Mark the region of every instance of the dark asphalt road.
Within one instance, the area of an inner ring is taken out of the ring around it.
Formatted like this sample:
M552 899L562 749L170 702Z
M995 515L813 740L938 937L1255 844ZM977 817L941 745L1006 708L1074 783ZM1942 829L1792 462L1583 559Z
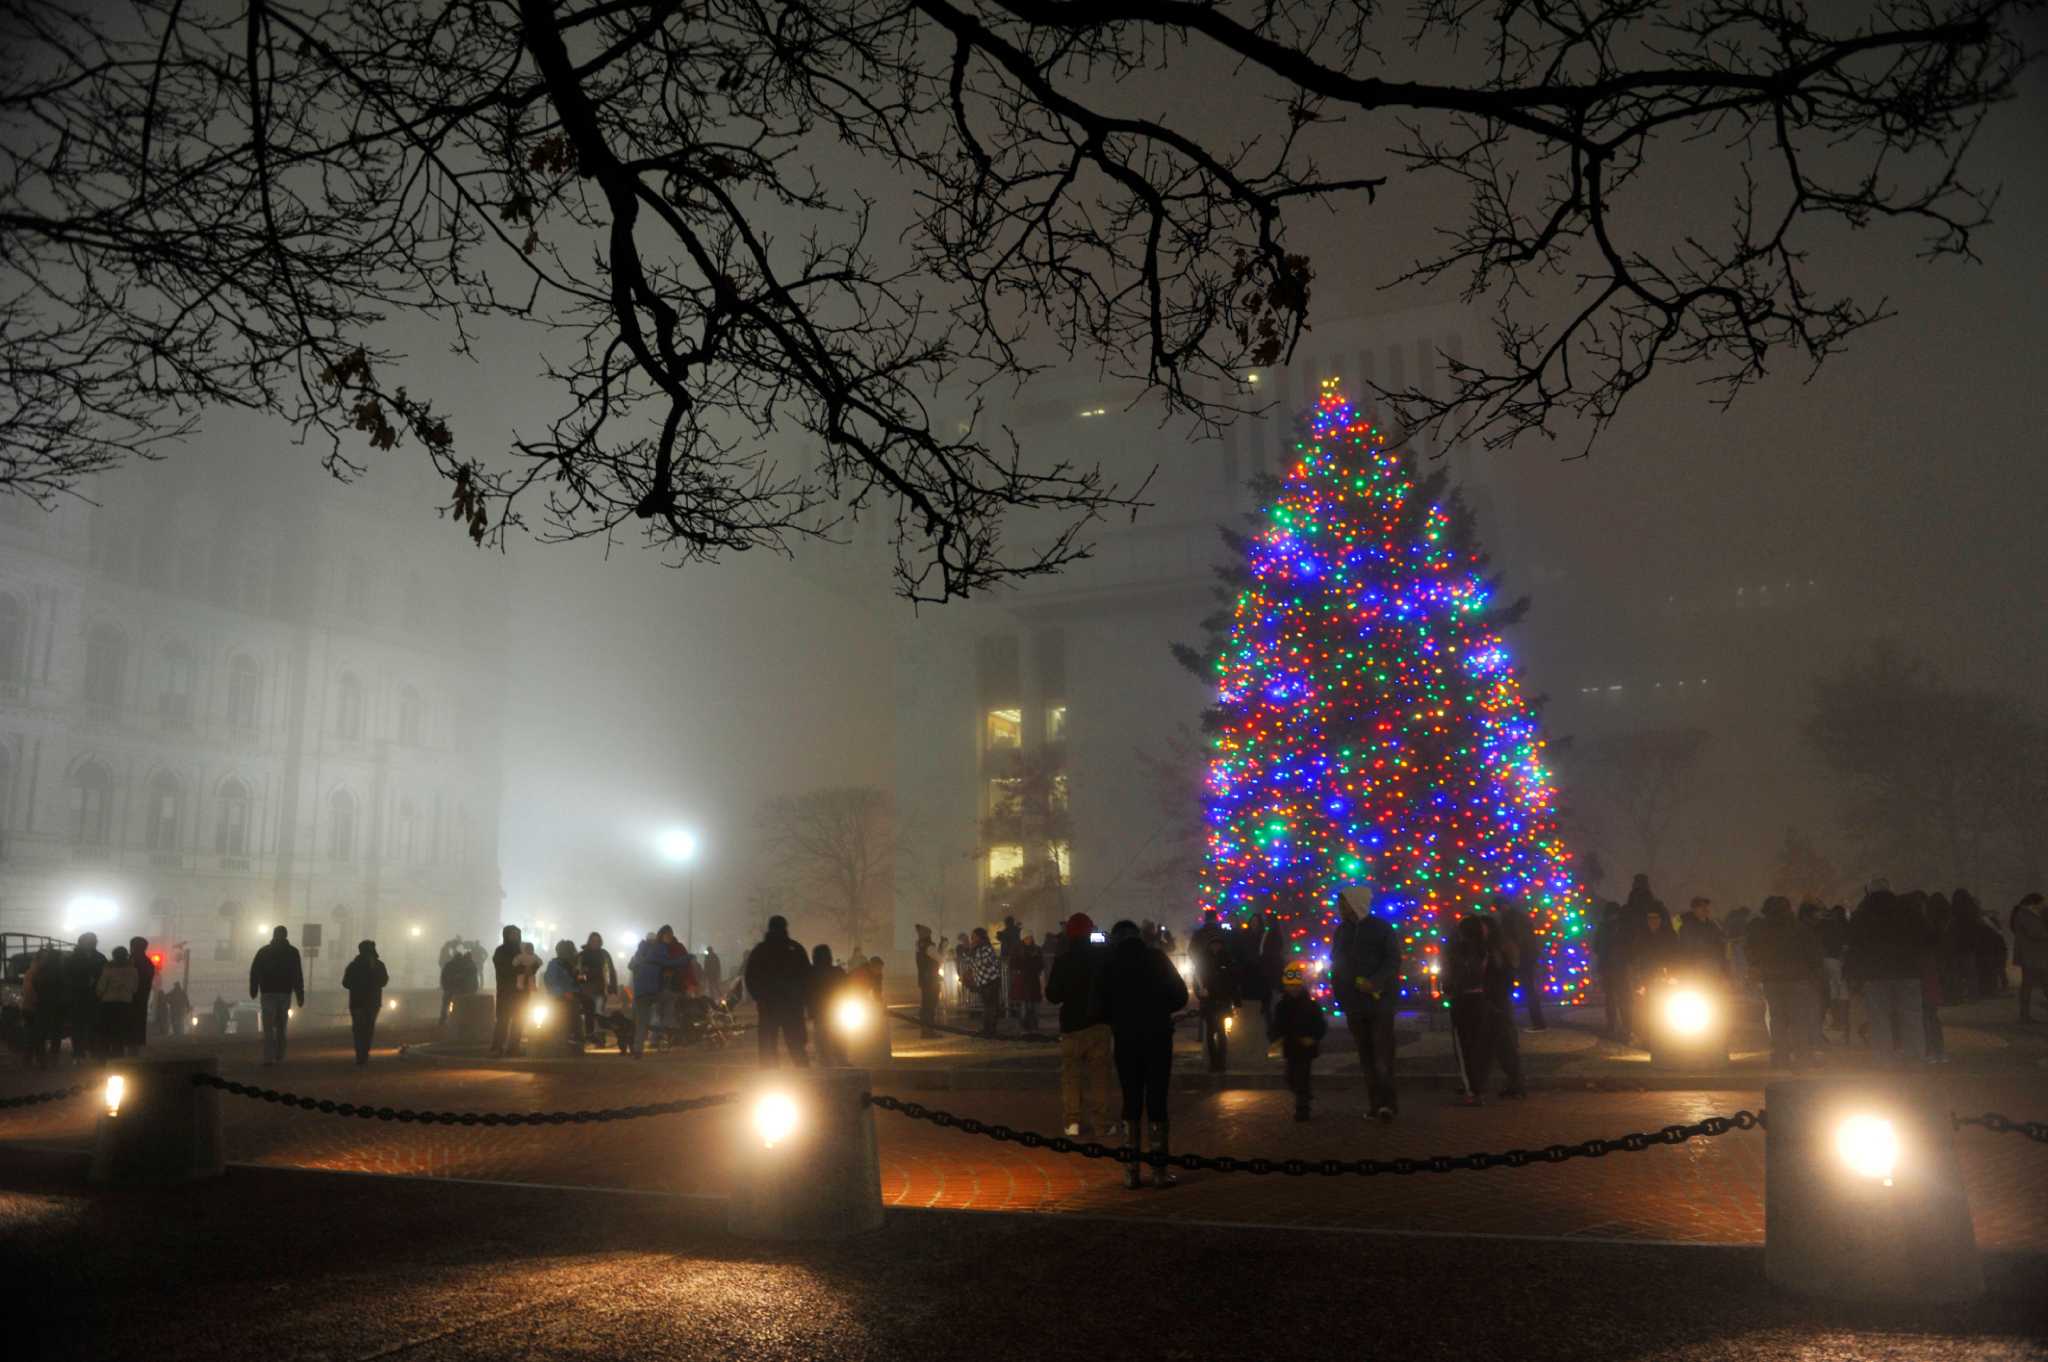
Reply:
M1768 1292L1756 1250L1386 1236L1289 1230L1234 1230L1063 1217L896 1212L878 1235L835 1244L765 1248L728 1239L703 1201L238 1168L214 1186L116 1194L83 1192L74 1167L15 1153L0 1172L0 1281L6 1284L10 1357L291 1362L344 1358L469 1359L571 1358L920 1359L1232 1359L1298 1356L1586 1362L1590 1359L1896 1359L1907 1362L2048 1358L2048 1311L2026 1285L2048 1279L2044 1259L2000 1266L2001 1299L1964 1311L1922 1315L1820 1308Z

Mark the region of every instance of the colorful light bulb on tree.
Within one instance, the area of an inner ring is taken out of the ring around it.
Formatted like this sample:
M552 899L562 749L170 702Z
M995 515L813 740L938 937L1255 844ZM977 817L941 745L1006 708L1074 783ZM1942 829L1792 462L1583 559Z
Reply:
M1229 537L1244 557L1224 575L1237 588L1233 604L1211 623L1214 640L1207 655L1182 654L1206 667L1217 688L1205 801L1209 829L1200 903L1242 923L1268 910L1279 914L1297 954L1324 956L1340 889L1370 888L1374 912L1396 925L1404 942L1409 989L1422 988L1456 918L1510 894L1526 908L1542 938L1548 991L1573 998L1586 986L1586 900L1557 827L1557 798L1532 702L1524 693L1499 632L1522 608L1496 602L1467 512L1440 473L1419 478L1413 456L1390 447L1328 381L1283 479L1248 537Z

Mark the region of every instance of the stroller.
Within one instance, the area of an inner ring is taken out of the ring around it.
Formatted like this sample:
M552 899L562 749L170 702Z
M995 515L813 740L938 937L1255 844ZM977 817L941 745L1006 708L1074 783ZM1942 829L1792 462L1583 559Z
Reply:
M739 1028L734 1016L730 998L666 994L650 1026L645 1048L664 1050L701 1044L711 1048L722 1048L738 1035Z

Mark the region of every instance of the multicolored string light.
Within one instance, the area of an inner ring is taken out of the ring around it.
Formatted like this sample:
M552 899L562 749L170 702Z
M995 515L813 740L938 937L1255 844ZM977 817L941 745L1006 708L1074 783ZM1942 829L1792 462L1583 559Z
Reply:
M1263 911L1279 915L1295 952L1317 962L1326 957L1339 891L1356 885L1371 890L1373 912L1394 924L1403 938L1407 993L1426 997L1454 921L1508 894L1528 911L1543 943L1547 992L1574 999L1587 985L1588 902L1556 824L1557 797L1538 724L1502 641L1484 555L1464 531L1453 501L1433 497L1409 453L1391 448L1328 379L1280 492L1247 544L1246 575L1216 661L1217 703L1206 799L1209 833L1199 903L1245 925Z

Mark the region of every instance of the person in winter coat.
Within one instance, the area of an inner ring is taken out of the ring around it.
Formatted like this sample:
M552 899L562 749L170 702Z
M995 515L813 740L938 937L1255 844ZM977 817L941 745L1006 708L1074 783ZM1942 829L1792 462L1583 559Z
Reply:
M256 952L250 971L250 997L259 1001L263 1038L263 1063L268 1066L282 1063L286 1050L286 1032L293 1002L302 1008L305 1004L304 974L299 950L289 943L287 928L278 924L272 932L272 940Z
M501 943L491 956L495 987L495 1012L493 1040L490 1053L494 1056L515 1055L522 1049L525 1012L531 1001L533 975L525 967L523 960L525 952L519 927L504 926Z
M1112 929L1109 951L1099 982L1105 1011L1112 1031L1116 1066L1123 1096L1123 1116L1135 1147L1141 1122L1149 1118L1149 1161L1153 1165L1155 1186L1168 1187L1178 1181L1166 1162L1169 1150L1170 1122L1167 1101L1172 1059L1174 1017L1188 1003L1188 991L1179 971L1164 953L1145 944L1133 923L1125 919ZM1126 1166L1126 1186L1135 1189L1142 1184L1142 1163L1135 1161Z
M1235 967L1231 934L1221 925L1219 913L1214 908L1204 910L1201 926L1190 936L1189 945L1195 996L1199 1012L1203 1046L1211 1073L1224 1071L1227 1055L1227 1029L1239 1001L1238 972Z
M1818 937L1801 926L1785 896L1766 897L1751 930L1746 952L1750 968L1763 989L1766 1005L1766 1019L1772 1042L1774 1066L1783 1068L1796 1067L1816 1057L1813 1049L1814 1029L1811 1015L1824 975Z
M1452 1000L1453 1039L1462 1081L1461 1105L1480 1106L1493 1067L1501 1068L1504 1080L1501 1096L1514 1099L1525 1096L1511 997L1513 972L1512 946L1498 935L1495 921L1488 915L1474 913L1457 921L1446 963L1447 990Z
M1922 966L1925 949L1924 921L1905 902L1888 890L1880 889L1869 892L1850 918L1848 948L1845 969L1851 988L1862 993L1869 1019L1871 1050L1878 1061L1916 1063L1925 1058L1925 1038L1922 1022Z
M62 954L53 946L46 945L38 951L23 978L22 1005L30 1068L46 1070L58 1055L63 1033L64 1017L64 975Z
M1307 991L1308 975L1306 964L1297 959L1283 968L1283 993L1273 1006L1268 1023L1268 1041L1281 1047L1287 1085L1295 1097L1295 1120L1304 1121L1311 1119L1312 1094L1312 1065L1328 1026L1320 1003Z
M126 1053L133 1001L139 987L139 976L126 947L116 947L94 986L98 1012L94 1033L98 1044L97 1053L102 1061L120 1058Z
M436 1032L445 1032L446 1024L453 1011L455 998L473 995L479 990L480 982L474 959L466 950L457 949L450 954L440 971L441 1006Z
M1542 958L1542 947L1529 914L1513 897L1503 895L1493 898L1493 913L1504 936L1504 947L1510 947L1515 969L1510 983L1521 988L1532 1032L1548 1029L1542 1010L1542 991L1546 981Z
M795 1066L806 1067L804 1008L808 993L809 959L801 945L790 938L786 918L777 914L769 918L764 937L749 954L744 969L744 986L757 1005L761 1066L774 1068L777 1063L776 1039L781 1036Z
M844 1066L848 1061L847 1045L834 1021L834 1005L846 994L859 987L858 981L834 962L833 952L828 944L821 943L813 947L806 984L805 1010L811 1022L819 1064L827 1066Z
M642 937L629 961L628 972L631 995L631 1036L628 1050L634 1058L641 1058L658 1022L663 973L666 965L666 948L653 937Z
M365 939L359 943L358 954L344 970L341 981L343 989L347 992L356 1062L359 1067L367 1065L374 1041L375 1029L383 1007L383 992L389 982L387 967L378 955L374 940Z
M1369 904L1353 905L1350 890L1339 896L1340 910L1353 919L1342 937L1342 950L1332 956L1333 981L1368 1084L1368 1112L1377 1119L1390 1122L1399 1110L1394 1074L1395 1052L1395 1016L1398 1008L1401 965L1401 939L1391 924L1371 913Z
M64 1013L71 1032L73 1064L80 1065L96 1054L95 1039L100 1012L97 983L108 962L97 949L97 938L93 932L82 933L65 960L63 973Z
M1631 1006L1631 958L1629 933L1622 906L1610 900L1603 903L1591 938L1596 973L1605 1003L1606 1023L1604 1034L1610 1039L1626 1041L1632 1034L1633 1010Z
M914 958L919 997L919 1010L922 1039L934 1039L940 1034L935 1028L940 991L940 965L937 946L930 926L919 924L915 926L916 942Z
M1083 1134L1083 1120L1098 1139L1116 1135L1109 1088L1112 1070L1113 1037L1104 1005L1100 977L1108 956L1107 944L1095 941L1094 922L1084 913L1074 913L1065 924L1065 944L1055 962L1045 990L1047 999L1059 1006L1060 1083L1065 1134L1071 1138Z
M618 976L611 955L605 948L602 934L591 932L577 958L578 994L585 1024L585 1035L596 1041L600 1027L599 1016L603 1009L606 998L618 989Z
M2043 896L2039 893L2029 893L2016 904L2009 916L2012 961L2020 971L2018 1019L2022 1025L2032 1024L2031 1001L2036 988L2042 992L2044 1001L2048 1001L2048 910L2044 910Z
M720 996L723 982L723 964L714 947L707 944L700 963L705 995L715 1000Z
M1678 952L1681 971L1699 985L1718 990L1726 985L1728 972L1727 942L1721 926L1715 922L1712 900L1704 897L1694 897L1678 925Z
M137 972L137 987L126 1024L124 1040L131 1052L139 1054L146 1045L149 1031L149 1009L155 989L156 966L149 956L147 939L139 936L131 939L128 949L130 962Z
M1035 1033L1039 1028L1039 1010L1042 997L1044 954L1030 933L1024 933L1011 951L1006 964L1009 972L1010 1000L1021 1009L1023 1030Z
M559 940L555 946L553 957L543 969L542 984L546 994L553 1004L548 1021L550 1025L559 1024L560 1044L567 1053L579 1055L583 1052L584 1011L579 976L578 953L573 941Z
M966 960L966 967L972 989L982 1008L982 1035L989 1038L996 1036L1001 1004L1002 961L985 928L977 927L973 933Z

